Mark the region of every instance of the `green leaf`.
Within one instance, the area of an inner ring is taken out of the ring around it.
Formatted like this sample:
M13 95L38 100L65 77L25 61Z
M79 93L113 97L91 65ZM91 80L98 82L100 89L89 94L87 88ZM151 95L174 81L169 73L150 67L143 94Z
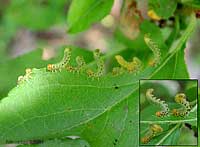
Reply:
M68 26L68 32L71 33L75 33L80 32L86 29L92 25L93 23L97 22L107 15L110 11L112 7L113 3L113 0L77 0L73 0L70 7L68 14L67 20Z
M107 112L101 116L92 121L88 124L91 127L85 127L82 136L86 136L84 137L90 142L91 146L97 147L104 146L114 146L118 147L125 146L137 146L138 144L138 140L132 138L138 138L138 134L137 130L139 129L138 122L139 121L138 102L139 98L138 97L138 91L135 91L133 94L128 97L126 97L124 101L118 104ZM91 135L93 136L91 139Z
M200 9L200 1L198 0L180 0L182 4L183 4L192 8L199 9Z
M64 20L64 12L63 14L65 3L66 5L66 0L52 1L54 0L47 0L45 4L38 0L32 1L24 1L12 0L10 4L4 17L11 23L15 24L19 26L25 26L33 30L42 30L47 28L60 21Z
M164 19L167 19L172 16L176 9L177 5L177 1L175 0L149 0L149 9L153 9L156 13L159 16Z
M150 67L145 68L139 75L131 74L124 74L120 76L113 76L110 74L105 75L98 80L89 78L84 74L74 74L66 71L58 72L46 72L46 69L33 69L32 78L11 90L6 98L2 99L0 105L0 133L0 142L4 143L7 141L22 141L55 138L63 137L69 135L77 135L84 139L86 139L91 146L96 145L96 147L104 145L109 145L114 142L119 146L123 146L130 143L133 145L138 146L138 127L135 122L139 116L137 111L138 107L138 83L140 78L151 78L151 76L158 72L160 67L164 66L177 51L181 49L177 46L165 61L163 61L160 66L156 68ZM194 28L192 24L196 21L193 19L189 25L190 29L187 29L185 33L186 36L182 36L180 40L179 45L182 46ZM88 134L96 139L94 142L88 139ZM90 127L93 130L89 133L85 132L85 128L89 132ZM127 139L126 133L130 135ZM106 124L103 126L100 124Z
M16 147L90 147L90 146L85 140L77 139L73 140L69 139L64 139L66 140L49 140L44 142L40 144L30 145L20 145Z
M187 85L185 94L187 95L189 100L192 101L197 99L198 95L198 88L197 84L198 86L198 81L196 81L192 82L194 81L191 82Z

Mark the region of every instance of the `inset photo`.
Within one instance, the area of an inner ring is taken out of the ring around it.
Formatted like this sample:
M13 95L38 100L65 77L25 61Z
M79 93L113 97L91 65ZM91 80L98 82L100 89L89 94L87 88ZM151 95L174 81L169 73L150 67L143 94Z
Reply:
M140 119L139 124L140 142L139 140L141 146L150 145L154 146L157 145L167 145L171 146L175 145L186 146L198 146L198 125L197 116L198 110L197 112L198 104L198 80L140 80L140 103L139 107L140 111Z

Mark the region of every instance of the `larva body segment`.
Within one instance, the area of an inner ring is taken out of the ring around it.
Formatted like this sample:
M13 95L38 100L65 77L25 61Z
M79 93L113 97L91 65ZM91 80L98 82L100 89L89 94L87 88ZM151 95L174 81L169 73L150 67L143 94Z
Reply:
M81 73L79 72L83 71L84 67L86 64L84 58L81 56L77 56L76 59L77 67L74 67L68 64L66 67L66 69L70 72L76 72Z
M141 138L141 142L144 144L146 144L151 140L151 136L143 136L145 137Z
M154 104L159 106L163 109L160 111L156 112L156 116L159 117L167 116L169 113L169 109L168 104L165 103L165 101L163 101L155 97L153 94L154 89L148 89L146 92L146 96L147 100L148 100Z
M83 57L81 56L77 56L76 58L77 68L78 73L79 72L83 71L84 67L85 67L86 63Z
M172 110L172 114L175 116L179 116L183 117L189 114L189 113L191 109L189 102L186 100L186 95L183 93L180 93L176 94L175 98L175 102L181 105L182 107L182 109L174 109Z
M132 72L136 73L139 72L142 66L142 62L136 57L133 57L132 62L129 62L125 60L122 56L118 55L115 56L115 57L117 61L120 65L120 66L125 69L130 73L134 73Z
M150 34L145 34L144 36L144 40L148 47L150 48L154 55L154 60L150 62L150 66L158 66L156 65L160 64L161 58L161 52L157 44L154 42L153 41L150 37Z
M54 72L59 71L60 71L65 68L67 68L65 67L69 64L71 56L71 49L70 48L66 48L64 51L64 55L62 60L58 63L54 64L48 64L47 66L47 70L50 71Z
M121 67L114 67L112 70L112 75L116 76L119 75L123 74L124 73L124 69Z
M95 72L90 69L87 70L87 73L89 77L98 78L102 76L105 72L105 65L103 60L100 55L100 51L101 50L97 49L93 52L93 55L97 65L97 71Z

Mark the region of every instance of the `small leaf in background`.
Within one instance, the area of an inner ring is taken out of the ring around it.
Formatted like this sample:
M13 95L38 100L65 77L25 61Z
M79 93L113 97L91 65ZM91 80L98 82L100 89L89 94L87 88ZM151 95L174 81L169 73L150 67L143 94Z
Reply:
M40 0L30 1L24 1L12 0L7 10L7 12L5 18L6 19L11 23L15 24L18 26L25 26L33 30L42 30L46 29L54 24L62 21L63 20L64 22L64 7L67 2L66 0L52 1L54 0L47 0L46 2L38 1Z
M70 7L67 18L68 30L69 33L75 33L80 32L86 29L92 25L94 23L100 20L106 16L111 10L113 4L113 0L77 0L73 0Z

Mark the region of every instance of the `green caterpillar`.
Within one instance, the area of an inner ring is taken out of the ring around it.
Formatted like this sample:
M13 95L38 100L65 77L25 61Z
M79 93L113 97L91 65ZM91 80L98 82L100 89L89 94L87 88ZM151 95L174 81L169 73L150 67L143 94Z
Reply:
M163 128L159 125L155 124L152 124L149 129L149 130L145 136L141 138L141 142L145 144L146 144L154 137L159 133L163 132Z
M186 95L183 93L180 93L176 94L175 98L175 102L181 105L183 109L174 109L172 110L172 114L175 116L179 116L183 117L188 115L191 109L189 102L186 100Z
M163 109L160 111L156 112L156 116L159 117L167 116L169 113L169 109L168 104L164 103L166 102L156 98L153 94L154 89L148 89L146 92L146 98L153 103L161 107Z
M105 65L103 60L100 55L100 51L101 50L97 49L93 52L93 55L97 65L97 71L95 72L90 69L87 70L87 73L89 77L98 78L102 76L105 72Z
M152 66L158 66L156 65L160 64L161 58L161 52L157 44L151 40L153 39L150 38L150 34L145 34L144 36L144 40L147 45L152 51L154 55L154 60L149 63L151 67Z
M71 56L71 49L70 48L66 48L64 51L64 55L62 60L58 63L54 64L48 64L47 66L47 70L50 71L54 72L59 71L60 71L65 68L67 68L65 67L69 64Z
M112 70L113 75L117 75L121 74L126 70L130 73L136 73L140 71L142 67L142 63L137 57L133 57L132 61L130 62L126 61L122 56L118 55L115 56L115 57L117 61L120 65L122 67L117 67L113 68L113 72Z

